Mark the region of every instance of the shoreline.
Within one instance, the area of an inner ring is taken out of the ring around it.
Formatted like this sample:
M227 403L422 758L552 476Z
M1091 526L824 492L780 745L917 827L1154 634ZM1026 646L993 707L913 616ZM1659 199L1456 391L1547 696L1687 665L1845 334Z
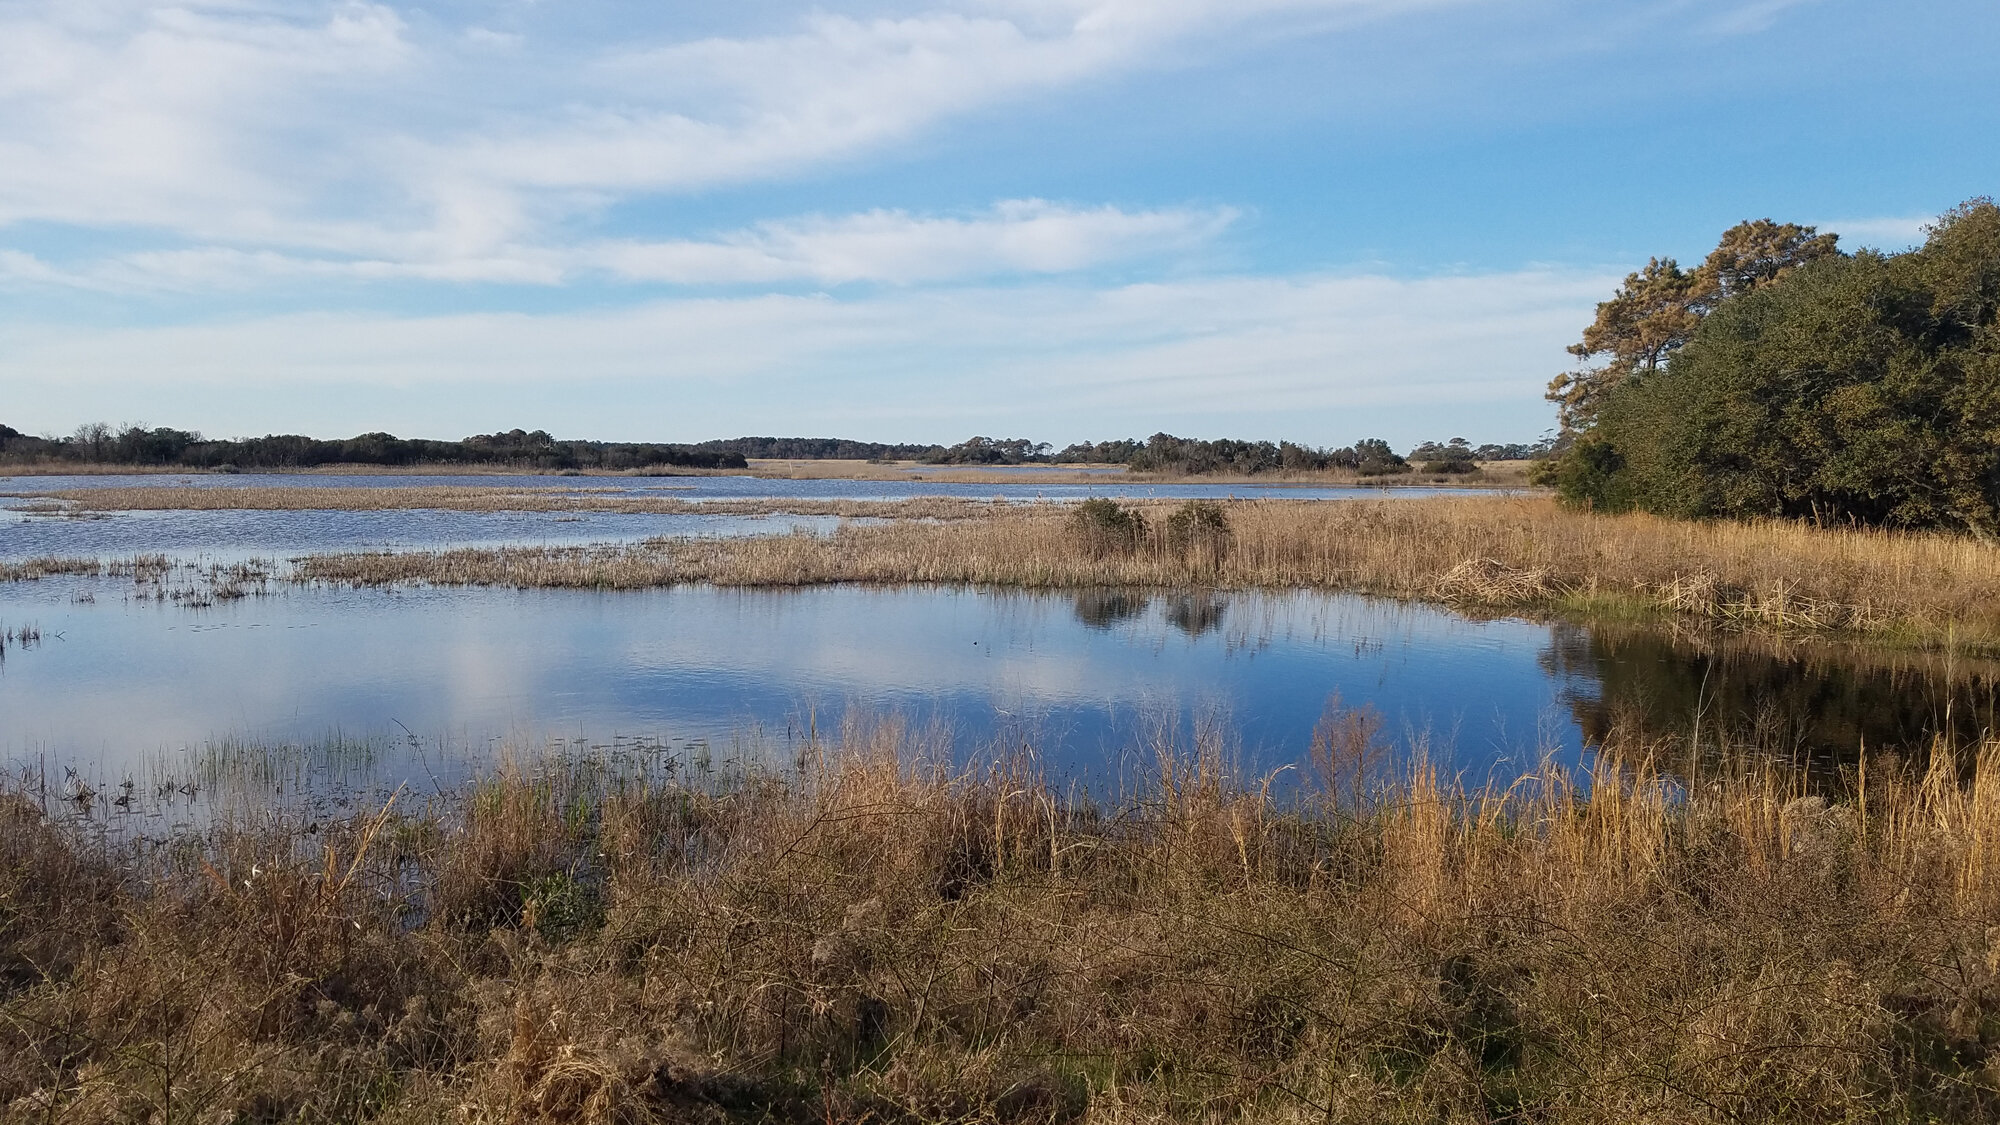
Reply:
M1546 497L1478 496L1343 501L1245 500L1219 503L1227 532L1186 543L1170 538L1170 520L1184 505L1159 500L1131 503L1148 530L1131 541L1107 542L1080 531L1072 504L973 501L703 502L605 497L605 510L837 516L851 520L829 533L670 539L580 547L533 546L400 552L326 552L294 558L274 580L363 586L417 584L616 590L698 583L751 587L915 583L1030 589L1129 588L1302 589L1393 597L1479 614L1525 615L1568 621L1675 623L1783 638L1816 638L1946 654L2000 656L2000 547L1942 535L1809 528L1790 524L1701 524L1567 511ZM100 570L102 561L43 559L0 565L0 580ZM466 504L494 500L481 489Z

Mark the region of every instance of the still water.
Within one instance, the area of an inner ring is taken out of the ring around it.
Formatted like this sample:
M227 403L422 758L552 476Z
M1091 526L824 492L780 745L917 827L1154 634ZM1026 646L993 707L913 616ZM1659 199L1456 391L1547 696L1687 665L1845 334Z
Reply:
M26 494L117 487L183 487L223 490L257 487L399 489L426 486L565 490L600 498L629 497L686 501L884 501L939 497L1027 502L1076 500L1096 496L1163 499L1220 499L1232 496L1324 500L1394 497L1411 498L1471 490L1298 487L1279 485L1135 484L1112 481L1088 484L1023 483L1023 473L973 485L925 481L793 480L730 476L654 478L640 477L326 475L319 474L243 474L40 477L0 477L0 561L46 556L126 557L156 553L187 561L232 562L249 558L360 550L407 550L524 545L564 546L637 541L657 537L772 535L798 530L825 532L840 521L833 517L577 512L478 512L439 510L174 510L89 513L83 516L54 516L26 511Z
M1029 747L1054 772L1095 785L1132 771L1162 730L1183 741L1203 722L1228 731L1240 764L1259 773L1304 767L1315 726L1331 701L1374 709L1394 750L1424 753L1472 783L1520 774L1548 755L1580 762L1616 728L1683 746L1696 732L1795 760L1850 762L1859 748L1920 750L1939 732L1966 741L1992 731L2000 668L1827 649L1787 651L1724 638L1469 618L1440 608L1324 593L1003 592L924 587L752 591L693 587L642 592L262 586L254 597L189 604L145 598L130 579L65 578L0 585L0 766L106 790L221 753L291 746L367 763L371 784L447 781L508 751L611 746L679 760L725 756L776 760L852 715L893 716L925 731L945 731L963 761ZM28 515L0 500L0 558L157 553L221 563L333 550L626 542L649 537L823 532L839 521L822 517L424 511L124 512L89 518ZM578 478L243 475L0 479L0 492L185 483L196 488L463 485L609 490L682 499L900 499L918 496L1067 500L1092 495L1176 498L1273 495L1331 501L1440 491L1178 484L785 480L742 477Z
M1440 609L1323 593L1155 593L1103 590L1058 595L927 587L740 590L692 587L640 592L275 587L267 594L198 609L132 598L129 580L54 579L0 586L0 631L31 624L39 640L8 645L0 662L0 755L12 769L75 770L102 786L217 745L358 742L378 748L383 777L419 780L505 748L535 748L559 740L776 756L852 713L899 716L917 726L949 728L964 759L1028 745L1056 772L1092 783L1127 770L1152 731L1220 719L1244 765L1259 772L1304 765L1313 730L1330 699L1376 709L1391 743L1427 753L1473 782L1520 773L1548 753L1575 762L1616 723L1657 735L1730 730L1775 753L1840 761L1859 747L1919 746L1943 726L1976 734L1993 716L1992 669L1896 666L1687 643L1659 634L1468 618Z

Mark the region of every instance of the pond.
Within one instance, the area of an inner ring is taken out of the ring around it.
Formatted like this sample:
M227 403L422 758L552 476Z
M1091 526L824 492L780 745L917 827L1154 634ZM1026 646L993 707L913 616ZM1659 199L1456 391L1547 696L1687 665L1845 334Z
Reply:
M782 760L853 713L949 731L962 764L1028 747L1054 775L1101 787L1148 767L1148 746L1207 722L1226 730L1243 769L1303 778L1314 729L1331 700L1379 713L1384 737L1405 755L1417 748L1472 784L1531 770L1547 753L1574 764L1616 723L1652 736L1683 736L1697 722L1797 760L1850 761L1858 746L1919 748L1938 730L1976 734L1994 715L1991 667L1941 668L1785 653L1650 632L1472 619L1442 609L1342 594L1091 591L1061 595L930 587L739 590L699 586L640 592L519 591L484 588L351 589L271 585L264 594L192 608L135 596L131 579L61 578L0 586L0 635L27 625L37 639L0 648L0 755L11 769L106 790L127 783L142 789L232 747L309 746L363 756L372 784L444 785L497 755L559 745L622 748L659 756Z

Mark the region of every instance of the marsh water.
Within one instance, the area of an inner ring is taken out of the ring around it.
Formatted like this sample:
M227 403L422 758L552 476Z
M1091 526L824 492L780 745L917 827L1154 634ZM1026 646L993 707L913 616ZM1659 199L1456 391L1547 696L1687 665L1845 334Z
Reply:
M743 476L637 477L358 475L312 474L140 475L0 477L0 559L42 556L129 556L144 553L213 561L351 550L395 550L632 542L656 537L761 535L826 530L840 521L832 517L691 513L535 512L416 510L169 510L87 513L69 516L32 510L30 494L124 487L181 487L222 490L271 487L404 489L431 486L558 490L599 498L671 499L696 504L712 501L886 501L939 497L1022 502L1076 500L1096 496L1142 499L1217 499L1260 496L1318 500L1433 496L1449 490L1422 487L1376 488L1305 487L1282 485L1133 484L1109 476L1101 483L1042 483L1027 471L973 484L907 480L774 479Z
M1546 754L1577 763L1615 726L1683 744L1699 731L1747 742L1777 756L1826 763L1850 760L1860 747L1918 749L1941 731L1965 739L1991 727L1998 676L1992 666L1816 648L1788 651L1715 636L1470 618L1444 609L1349 595L1101 590L1054 594L914 586L747 590L690 587L638 592L521 591L480 588L356 589L269 583L247 598L184 603L150 597L129 578L62 577L0 585L0 763L100 792L165 790L203 761L277 748L363 766L369 784L442 785L500 755L575 746L679 761L780 760L854 716L892 719L949 745L967 766L984 756L1031 751L1051 773L1100 786L1138 769L1161 740L1187 742L1198 725L1229 731L1228 750L1245 769L1303 774L1315 726L1331 702L1374 710L1390 746L1427 755L1473 783L1531 770ZM589 542L662 534L747 534L817 524L797 517L591 516L577 522L545 513L227 512L120 513L103 520L25 518L0 526L0 557L173 549L209 558L305 550L517 542ZM696 480L706 489L812 485L822 494L884 487L881 482ZM411 478L358 478L395 488ZM195 478L225 488L244 478Z

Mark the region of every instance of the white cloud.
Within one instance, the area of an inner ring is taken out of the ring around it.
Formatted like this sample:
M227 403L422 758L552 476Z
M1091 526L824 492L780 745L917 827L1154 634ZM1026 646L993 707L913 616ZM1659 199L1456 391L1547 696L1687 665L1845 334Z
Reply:
M1894 251L1921 244L1926 238L1925 228L1936 221L1936 216L1915 216L1911 217L1882 217L1824 221L1815 224L1819 230L1839 234L1842 248L1850 251L1863 247Z
M589 274L606 274L623 280L698 285L792 282L910 284L1018 274L1059 274L1197 249L1223 231L1238 215L1232 208L1128 211L1113 207L1079 208L1032 199L1003 201L982 216L923 216L891 210L766 222L705 240L596 242L573 247L500 247L484 255L413 261L320 257L216 247L126 253L78 266L60 267L19 251L0 251L0 284L56 286L109 292L242 290L281 281L413 279L555 285Z
M1033 199L1003 202L989 214L975 218L921 217L898 211L876 211L850 216L767 223L717 240L605 244L584 248L578 257L627 278L681 283L807 281L830 283L865 281L911 283L1010 273L1048 274L1069 272L1165 251L1192 249L1219 233L1237 216L1233 210L1194 211L1178 209L1130 212L1111 207L1076 209Z
M783 175L915 137L949 117L1147 62L1173 44L1283 14L1363 18L1469 0L994 0L885 19L815 11L780 33L686 39L641 30L638 46L550 43L481 22L454 29L361 0L195 0L171 6L132 0L20 0L0 8L0 227L25 221L148 229L244 251L305 252L398 262L443 276L480 272L462 264L557 240L559 225L631 195L700 188Z
M1458 412L1468 430L1496 427L1496 407L1534 420L1504 427L1527 435L1543 427L1538 392L1564 359L1560 347L1616 278L1605 274L1534 272L1408 280L1372 276L1208 280L1091 290L1067 285L894 291L859 300L779 296L656 302L611 312L410 317L316 314L217 324L88 332L19 329L0 338L0 391L20 425L64 425L106 413L105 400L162 420L195 411L192 423L214 432L295 427L297 404L325 391L325 425L459 434L534 414L544 425L604 437L699 437L731 432L846 430L859 436L987 430L1015 424L1040 433L1108 418L1118 431L1169 425L1213 427L1255 415L1269 420L1258 431L1311 438L1339 412L1394 405L1415 419Z

